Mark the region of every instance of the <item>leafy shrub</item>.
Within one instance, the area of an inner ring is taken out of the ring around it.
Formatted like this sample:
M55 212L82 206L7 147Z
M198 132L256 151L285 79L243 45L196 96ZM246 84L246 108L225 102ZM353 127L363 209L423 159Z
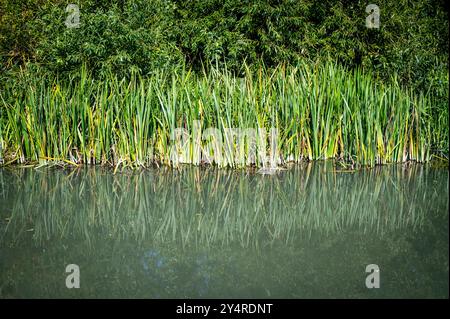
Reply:
M429 89L430 79L442 68L448 73L448 13L443 0L428 0L413 2L405 0L376 0L381 12L380 29L367 29L365 25L367 1L332 0L149 0L112 0L0 0L0 48L3 69L8 69L28 61L42 65L50 72L59 74L78 69L84 62L96 74L100 76L108 71L124 76L134 69L147 75L157 68L174 67L184 60L197 71L207 62L214 62L235 71L242 71L243 62L252 65L259 65L261 61L269 67L286 62L294 63L300 58L315 61L319 58L327 58L352 68L363 67L382 80L388 79L392 73L398 73L400 82L421 90ZM63 24L69 14L65 12L66 5L72 2L78 3L81 13L81 27L70 29Z

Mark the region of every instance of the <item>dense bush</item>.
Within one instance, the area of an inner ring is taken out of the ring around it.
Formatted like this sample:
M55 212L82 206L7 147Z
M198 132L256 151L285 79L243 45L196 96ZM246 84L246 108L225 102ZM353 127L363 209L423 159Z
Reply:
M376 0L381 12L381 29L367 29L365 25L367 1L293 0L194 0L190 1L168 0L137 1L125 0L80 0L0 0L1 25L0 34L0 47L3 67L10 67L16 63L30 61L44 65L48 70L60 72L76 68L85 62L93 69L103 70L107 67L118 73L126 72L134 68L146 73L157 67L171 66L184 59L197 69L206 61L226 62L228 68L238 70L244 60L249 64L263 60L269 67L285 61L293 62L299 58L315 59L330 56L337 61L352 67L360 66L373 68L379 74L398 72L405 83L414 83L422 87L428 79L430 69L448 61L448 17L442 1ZM63 23L69 14L65 12L66 4L77 1L81 12L81 28L68 29Z
M135 69L147 74L154 68L163 67L168 64L176 64L182 61L182 57L176 47L169 42L164 34L164 24L160 24L160 18L164 16L167 22L172 11L165 7L163 1L137 1L126 3L119 1L81 1L79 6L81 15L80 20L81 24L79 28L67 28L64 22L70 14L65 12L67 1L26 0L21 1L21 5L6 4L6 9L27 12L23 21L18 21L17 25L4 22L2 32L6 36L2 42L3 56L10 57L3 64L10 65L11 58L18 62L31 61L42 65L50 71L57 73L78 69L81 64L86 64L91 70L103 73L106 69L121 75ZM24 34L22 38L14 39L14 33ZM2 18L14 20L13 15Z

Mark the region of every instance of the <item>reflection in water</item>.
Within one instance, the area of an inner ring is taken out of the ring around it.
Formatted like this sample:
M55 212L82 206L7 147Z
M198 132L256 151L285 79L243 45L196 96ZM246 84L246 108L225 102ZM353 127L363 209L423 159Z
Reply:
M421 226L428 203L439 199L438 193L424 179L423 166L405 170L395 168L378 169L349 173L333 173L332 167L308 165L304 167L296 167L277 176L266 176L221 170L186 169L179 171L159 170L117 175L102 170L84 169L68 172L26 170L2 174L9 184L6 196L11 218L10 231L17 235L26 223L32 228L35 240L79 236L89 239L93 236L109 236L115 238L133 238L139 240L149 238L158 242L176 241L185 244L207 244L238 242L242 245L257 244L263 239L271 241L281 239L287 241L300 234L310 234L314 231L332 233L356 226L365 231L382 232Z
M409 297L448 296L448 172L420 165L407 167L391 166L353 172L336 172L331 163L297 165L276 175L260 175L253 172L195 168L146 170L113 175L109 170L89 168L68 171L47 169L0 170L0 297L149 297L153 298L176 297ZM79 263L85 285L80 290L69 290L64 285L64 267L70 263ZM384 288L376 291L365 288L365 265L377 262L382 270Z

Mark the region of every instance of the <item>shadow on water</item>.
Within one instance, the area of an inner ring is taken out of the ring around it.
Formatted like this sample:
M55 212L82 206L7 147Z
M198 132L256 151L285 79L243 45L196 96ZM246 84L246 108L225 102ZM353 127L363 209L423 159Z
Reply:
M246 170L239 171L187 167L179 170L159 169L127 172L114 175L108 169L88 168L73 170L31 169L0 169L0 297L131 297L152 298L215 297L304 298L353 297L373 298L388 297L448 297L448 171L421 165L380 167L352 172L336 171L330 162L298 165L275 175L262 175ZM374 263L379 265L382 276L381 289L367 289L365 285L365 266ZM72 263L80 266L81 289L67 289L65 285L65 266Z

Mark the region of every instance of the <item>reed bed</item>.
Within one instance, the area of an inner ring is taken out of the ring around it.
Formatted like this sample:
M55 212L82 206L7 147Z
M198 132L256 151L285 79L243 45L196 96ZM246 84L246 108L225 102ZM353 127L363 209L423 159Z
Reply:
M6 83L0 92L0 156L4 165L29 163L43 165L54 162L73 165L84 164L102 164L117 167L140 167L154 164L176 166L180 163L203 164L208 141L189 135L185 142L186 152L180 156L173 147L173 135L178 127L191 133L198 129L215 128L222 133L228 128L276 130L277 163L286 161L295 162L328 159L336 159L354 165L373 166L379 164L410 161L425 162L431 159L435 140L446 138L442 125L433 123L431 98L400 87L394 76L389 85L377 82L359 70L350 71L330 63L312 64L300 63L296 66L284 65L269 70L262 66L255 72L246 67L243 76L236 76L227 71L213 68L208 72L197 74L183 68L173 74L157 70L145 79L134 73L128 79L119 79L112 75L105 80L95 81L86 69L81 70L79 78L64 81L52 80L26 72L16 81ZM258 148L256 159L249 162L250 143L246 140L240 145L227 139L224 133L221 141L231 153L241 151L242 159L231 156L216 157L209 163L223 167L264 166L269 147ZM266 146L272 142L265 138Z
M1 215L9 220L1 232L0 241L15 242L25 235L30 234L39 242L61 238L88 241L95 238L113 238L119 240L153 241L157 243L177 243L184 246L198 246L239 244L245 247L263 245L275 242L290 242L307 238L312 234L330 235L353 231L378 236L404 229L419 229L424 223L428 214L446 214L448 207L448 198L441 195L448 192L448 176L423 165L414 165L407 168L394 166L363 170L353 173L335 172L332 164L308 164L297 165L278 176L267 177L247 172L213 168L153 169L136 173L114 175L103 169L76 169L71 171L51 169L0 171L0 180L6 193L0 196ZM434 208L429 210L430 201Z

